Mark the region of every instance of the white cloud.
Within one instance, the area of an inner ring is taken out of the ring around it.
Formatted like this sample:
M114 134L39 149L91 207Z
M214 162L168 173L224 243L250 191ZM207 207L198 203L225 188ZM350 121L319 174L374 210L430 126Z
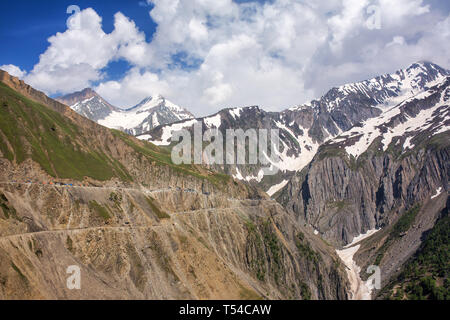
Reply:
M114 104L120 107L129 107L133 106L142 100L142 98L146 97L151 94L160 94L167 97L170 95L171 91L168 84L163 80L160 79L159 75L151 72L142 72L137 68L132 68L121 81L109 81L102 83L97 87L95 89L99 94L109 101L114 101Z
M20 68L14 65L10 64L8 65L2 65L1 64L0 69L5 71L9 73L9 74L18 78L21 79L26 75L26 71L21 70Z
M405 45L405 38L401 36L395 36L392 41L387 44L386 43L386 48L388 48L395 45L399 45L401 46Z
M48 39L50 45L40 57L39 62L28 75L26 79L29 83L51 94L71 92L89 86L92 82L101 80L104 76L101 71L113 60L124 59L135 65L147 65L149 57L148 52L148 44L145 40L145 35L137 29L136 24L119 12L115 16L114 31L107 35L102 28L102 19L93 9L89 8L76 14L80 21L79 26L73 25L63 33L58 33Z
M71 28L50 38L50 46L41 56L39 62L28 75L22 74L29 83L50 93L74 91L101 81L96 90L112 103L121 106L131 106L150 94L160 93L177 104L185 106L198 115L210 114L223 107L250 105L260 105L269 110L278 110L302 103L323 93L332 86L365 79L379 74L396 70L418 60L428 59L448 68L450 64L448 53L450 48L450 17L421 0L347 0L315 1L308 4L298 1L276 0L262 4L255 2L237 4L231 0L147 1L153 5L149 16L159 25L151 43L146 42L146 37L132 20L120 13L115 14L114 30L108 35L102 30L102 18L91 8L80 12L81 29ZM119 81L106 81L102 70L110 63L124 58L132 67ZM369 6L375 6L380 19L380 29L368 29ZM142 10L150 10L143 6ZM191 67L183 67L183 63Z

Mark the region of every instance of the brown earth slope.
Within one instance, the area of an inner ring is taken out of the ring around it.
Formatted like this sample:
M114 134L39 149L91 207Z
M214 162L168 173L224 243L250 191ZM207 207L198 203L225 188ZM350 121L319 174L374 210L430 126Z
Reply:
M219 299L346 299L348 285L343 267L331 247L298 224L281 206L256 189L200 167L172 165L167 151L119 132L102 127L78 115L68 108L5 73L0 72L0 196L0 299ZM66 285L67 267L75 264L81 268L81 290L69 290ZM43 185L50 182L70 183L75 186Z

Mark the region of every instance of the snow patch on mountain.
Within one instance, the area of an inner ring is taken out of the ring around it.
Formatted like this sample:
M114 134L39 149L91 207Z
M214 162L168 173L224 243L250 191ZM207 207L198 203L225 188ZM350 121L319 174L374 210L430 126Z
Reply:
M229 112L230 114L235 120L240 117L241 111L242 113L243 108L236 108L234 109L230 109Z
M219 128L221 125L221 115L219 114L216 115L211 117L205 118L203 120L205 124L208 128Z
M436 193L430 198L433 199L439 196L442 192L442 187L439 187L436 191Z
M288 180L284 180L278 184L273 185L266 193L270 196L272 196L280 190L286 186L289 181Z
M172 135L174 132L182 130L182 129L191 127L193 125L199 121L195 119L192 120L173 124L172 125L163 127L163 132L161 136L161 140L157 140L151 141L150 139L150 142L158 146L166 146L170 145L172 141L171 142ZM137 137L140 138L141 136Z
M159 125L172 123L187 119L193 119L192 115L184 109L172 103L160 95L155 95L157 96L147 98L137 105L128 109L115 111L105 118L98 121L99 124L107 127L121 130L134 135L139 135L149 131Z
M417 133L431 128L436 123L435 118L443 116L437 110L444 106L448 107L446 91L442 93L439 103L428 109L421 110L416 116L412 117L405 115L407 120L391 128L387 126L387 132L382 133L382 126L401 113L401 107L415 100L422 100L434 94L434 91L426 91L406 100L400 104L383 112L379 117L372 118L362 123L361 127L355 127L337 138L331 141L338 142L343 138L355 138L358 140L352 145L344 147L347 153L357 158L366 151L376 138L382 136L383 151L386 151L394 137L401 137L409 133ZM413 147L410 143L413 137L409 136L403 145L404 149ZM444 121L450 118L447 111ZM436 128L443 127L440 123Z
M282 130L288 133L291 137L295 139L301 149L301 153L297 156L288 156L289 148L287 144L282 140L280 140L284 148L282 153L278 150L274 151L279 158L279 162L274 162L268 158L271 164L277 167L283 171L299 171L303 169L314 157L319 147L318 143L314 142L307 132L307 130L303 130L304 134L299 136L296 135L292 130L282 123L276 120L276 126Z
M373 289L372 287L371 280L365 282L361 279L360 275L361 269L356 263L353 258L359 249L361 244L356 244L376 233L380 229L369 230L369 231L354 238L352 242L341 250L336 250L336 252L341 259L344 263L347 268L346 270L351 287L351 300L371 300L371 293Z

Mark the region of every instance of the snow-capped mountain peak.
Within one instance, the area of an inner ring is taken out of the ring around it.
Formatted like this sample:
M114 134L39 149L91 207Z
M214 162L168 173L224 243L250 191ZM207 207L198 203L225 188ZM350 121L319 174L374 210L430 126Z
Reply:
M133 107L127 110L128 111L134 110L137 111L147 111L154 108L159 106L165 102L165 99L160 94L152 96L147 97L140 102L140 103Z
M159 94L147 97L134 107L126 109L120 109L113 106L91 89L85 89L85 90L59 98L59 101L68 105L76 112L104 126L124 131L133 135L138 135L148 131L160 125L168 124L179 121L193 118L194 116L185 109L169 101Z
M382 75L368 80L347 84L333 88L329 91L319 100L314 100L304 105L297 106L288 110L292 111L296 111L308 108L312 108L328 112L341 109L350 103L354 103L355 97L368 106L382 109L394 106L399 103L412 97L423 90L432 87L443 80L446 76L450 75L449 71L429 62L424 61L420 61L409 66L408 68L399 70L394 73Z
M71 107L75 111L80 114L96 122L108 116L113 112L117 112L121 110L113 106L104 99L93 90L89 88L84 89L84 90L77 92L58 98L57 100Z

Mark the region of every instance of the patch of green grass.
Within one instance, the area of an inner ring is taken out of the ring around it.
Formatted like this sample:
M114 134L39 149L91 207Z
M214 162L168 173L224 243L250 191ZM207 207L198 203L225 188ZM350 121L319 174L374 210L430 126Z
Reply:
M240 299L243 300L262 300L262 297L259 295L254 291L244 287L241 284L240 287L240 293L239 291Z
M103 181L108 180L115 176L124 179L129 179L129 175L120 163L107 157L100 149L90 147L80 130L70 119L51 109L24 97L0 82L0 96L8 102L8 107L0 113L0 148L5 158L19 164L29 158L34 159L50 176L65 179L83 180L84 177L90 177L96 180Z
M66 243L67 249L71 252L73 252L73 242L72 240L68 235L66 239Z
M284 266L282 263L281 248L280 243L273 227L270 219L263 223L261 230L262 235L265 247L267 248L270 253L271 269L273 275L276 283L279 284L281 275L282 275L284 270Z
M390 235L391 238L397 238L404 232L408 231L415 219L415 218L420 210L420 205L417 204L401 216L398 220L394 226Z
M301 294L303 300L311 300L312 296L311 291L307 284L301 281L299 281L299 283Z
M155 213L159 219L170 219L170 216L165 212L158 207L155 203L155 199L151 198L153 197L147 196L149 197L145 197L145 198L153 213Z
M347 155L344 148L340 148L337 146L332 145L334 146L323 146L319 149L318 156L318 160L320 161L327 158L331 158L338 157L347 158Z
M172 162L170 149L160 148L146 141L141 141L137 142L133 140L126 134L117 130L110 131L117 137L119 138L135 151L139 158L145 157L149 161L153 162L157 165L164 165L169 167L176 173L192 176L200 179L204 179L208 180L219 188L223 189L225 185L231 181L231 177L225 174L218 173L204 174L200 173L196 167L192 165L180 164L182 165L176 165Z
M17 216L17 213L14 207L13 207L9 204L8 200L4 194L0 194L0 208L1 208L6 219L9 219L10 217L16 220L21 222L23 220Z
M383 290L382 294L392 299L425 300L450 300L450 294L450 218L447 212L436 224L429 234L427 234L425 239L418 251L409 259L400 275Z
M299 253L309 261L314 262L318 262L320 258L319 254L318 254L313 250L308 242L305 238L304 234L300 231L296 236L294 240Z
M19 277L23 280L22 281L28 285L29 282L27 278L16 265L12 262L11 261L11 266L16 273L18 273Z
M351 204L350 203L348 200L342 200L340 201L332 201L327 204L328 207L331 208L335 208L339 211L340 211Z
M250 270L253 272L258 280L265 281L266 271L265 251L262 238L256 225L250 220L246 219L245 224L247 231L247 247L254 248L256 257L252 258L250 256L248 261Z
M111 217L108 211L105 207L102 206L94 200L90 201L89 202L89 209L94 211L97 215L101 217L105 220L107 220L111 218Z
M203 237L198 237L197 239L205 248L209 250L210 249L207 243Z

